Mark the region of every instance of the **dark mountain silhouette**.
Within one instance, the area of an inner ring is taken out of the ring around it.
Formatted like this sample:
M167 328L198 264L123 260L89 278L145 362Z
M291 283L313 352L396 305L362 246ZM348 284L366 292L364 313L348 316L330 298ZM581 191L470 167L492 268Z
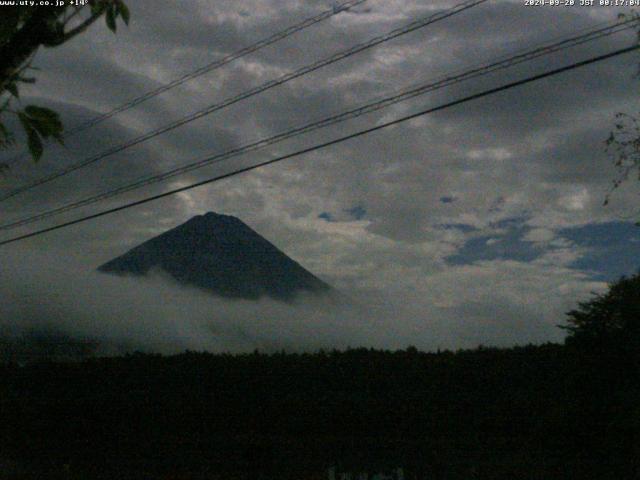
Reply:
M153 269L161 269L182 284L195 286L219 295L233 298L256 299L265 295L283 301L291 301L299 292L328 293L332 290L330 286L313 275L236 217L211 213L194 217L185 223L150 240L99 267L98 271L124 275L144 275Z

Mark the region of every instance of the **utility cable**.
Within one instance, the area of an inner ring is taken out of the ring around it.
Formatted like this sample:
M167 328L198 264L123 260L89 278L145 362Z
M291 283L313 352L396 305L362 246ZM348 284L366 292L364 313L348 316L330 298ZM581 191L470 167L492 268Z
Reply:
M193 79L220 68L238 59L260 50L265 47L284 39L296 33L368 1L369 0L350 0L326 10L315 16L306 19L300 22L261 40L245 47L188 73L166 84L160 86L122 104L102 114L96 116L71 128L63 134L63 139L67 139L100 123L120 113L130 109L144 102ZM28 156L24 153L20 153L4 163L6 165L11 165Z
M166 197L212 183L269 165L312 152L362 136L426 115L520 86L615 57L637 50L640 46L636 44L629 47L623 48L562 67L483 91L472 95L409 115L366 129L300 150L249 166L242 168L185 186L106 210L9 239L0 242L0 246L5 245L53 231L147 203Z
M105 158L163 134L222 109L314 71L349 57L380 44L414 31L462 12L487 1L488 0L468 0L451 8L427 17L422 18L384 34L307 66L301 68L216 104L211 105L176 121L135 138L125 143L111 148L99 154L87 158L0 195L0 203L21 193L27 191L90 165Z
M219 68L241 58L286 38L298 32L366 2L368 0L350 0L302 21L257 42L234 52L215 61L190 72L166 84L145 93L125 103L76 126L71 129L65 136L73 135L92 127L122 112L130 109L154 97L172 89L182 84Z
M417 86L399 93L336 115L331 116L245 145L234 149L200 159L180 167L158 174L140 178L130 184L61 206L39 214L16 220L0 226L0 231L7 230L39 221L85 206L120 195L127 192L169 179L182 174L244 154L249 153L300 135L323 128L379 110L400 102L455 84L513 66L546 55L623 31L634 27L636 22L618 22L604 28L599 28L582 34L526 51L501 60L468 70L458 75L447 76L438 81Z

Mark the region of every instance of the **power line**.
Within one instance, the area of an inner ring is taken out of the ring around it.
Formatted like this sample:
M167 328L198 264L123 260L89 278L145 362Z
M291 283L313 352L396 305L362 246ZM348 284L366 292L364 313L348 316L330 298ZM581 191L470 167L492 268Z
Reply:
M286 38L298 32L323 21L333 16L357 6L368 0L351 0L338 5L315 16L306 19L299 23L289 27L257 42L227 55L222 58L188 73L164 85L150 91L111 110L72 128L67 136L75 134L94 126L113 116L136 106L152 98L176 87L188 81L208 73L236 60Z
M67 139L100 123L120 113L130 109L152 98L205 74L222 67L238 59L260 50L265 47L284 39L296 33L359 5L369 0L350 0L302 21L285 29L212 62L188 73L166 84L149 91L106 112L79 124L73 127L63 134L63 138ZM26 153L20 153L4 163L9 166L26 157Z
M517 81L506 84L450 102L409 115L363 130L319 144L246 167L185 186L93 214L6 240L0 242L0 246L12 243L73 225L147 203L169 196L222 180L236 175L302 155L381 130L385 128L411 120L422 116L449 108L536 81L611 58L634 51L640 48L640 44L628 47L558 68Z
M275 144L294 137L370 113L403 101L464 81L475 78L572 47L629 29L636 25L636 19L618 22L614 22L603 28L594 28L590 31L531 49L522 51L514 55L464 71L460 74L446 76L435 82L423 84L403 90L398 93L336 115L331 116L278 134L270 137L261 139L234 149L197 160L188 164L162 173L141 178L127 185L58 207L42 213L16 220L0 226L0 231L11 229L55 216L85 206L120 195L145 186L163 181L185 173Z
M184 117L179 120L144 134L120 145L111 148L99 154L87 158L8 192L0 196L0 203L21 193L85 167L114 154L146 141L217 111L312 72L393 39L447 18L487 1L488 0L467 0L447 10L420 19L359 44L319 61L301 68L216 104L211 105L203 109Z

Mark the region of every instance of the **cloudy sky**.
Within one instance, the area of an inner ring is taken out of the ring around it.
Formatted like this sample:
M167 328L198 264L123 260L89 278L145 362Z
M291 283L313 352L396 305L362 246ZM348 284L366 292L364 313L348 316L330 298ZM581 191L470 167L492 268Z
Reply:
M563 313L622 274L634 273L640 265L638 183L631 179L602 206L616 173L604 145L617 112L638 112L638 54L629 54L429 115L319 151L122 212L0 248L0 260L4 265L3 295L15 304L49 304L50 283L74 284L80 275L151 237L208 210L237 216L325 281L373 306L378 313L368 326L362 319L348 325L355 343L394 347L411 343L426 348L560 341ZM622 10L611 7L529 7L522 0L489 2L336 63L203 118L0 204L2 223L72 201L347 110L391 94L615 19ZM52 106L70 127L334 5L328 0L129 0L132 24L112 35L102 23L60 48L40 51L35 61L38 83L23 87L24 102ZM68 140L66 148L51 147L37 166L25 159L14 165L0 187L5 191L342 50L455 4L450 1L370 0L361 5L172 90ZM3 239L255 163L537 73L633 44L634 33L629 31L409 100L386 109L45 221L1 234ZM323 319L305 314L309 332ZM15 156L13 151L0 153L0 161ZM339 337L340 321L330 321Z

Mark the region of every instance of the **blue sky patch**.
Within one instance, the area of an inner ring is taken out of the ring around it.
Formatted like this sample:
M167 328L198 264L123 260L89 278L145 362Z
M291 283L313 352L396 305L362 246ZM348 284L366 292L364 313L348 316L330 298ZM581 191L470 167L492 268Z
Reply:
M574 268L591 272L595 279L609 281L615 280L623 275L632 275L640 269L640 228L633 223L618 221L569 228L558 231L558 235L571 241L576 245L587 250L585 254L571 265Z
M329 212L323 212L318 215L319 220L320 219L322 219L328 222L333 222L334 220L332 216Z
M321 212L317 217L328 222L339 222L353 220L362 220L365 216L367 212L364 207L358 205L352 208L345 209L341 212L348 214L351 218L347 219L340 213L337 218L332 213L328 212Z
M477 228L472 225L460 223L452 223L448 224L443 224L439 225L440 228L449 229L455 229L459 230L463 233L469 233L473 232L477 230Z
M525 262L529 262L534 260L544 253L544 250L538 245L534 243L525 241L522 238L530 228L522 226L522 222L513 222L509 221L508 223L499 222L500 226L494 226L501 229L507 228L505 233L493 235L486 235L470 238L457 253L447 258L447 262L451 265L463 265L470 264L480 261L503 260L513 260ZM510 225L509 229L505 225Z
M531 228L524 225L528 218L522 217L509 217L489 224L490 227L496 229L516 229L522 232L523 235Z
M620 221L586 225L556 230L556 236L567 240L583 250L581 257L568 266L575 269L589 272L594 280L609 281L615 280L622 275L632 275L640 270L640 228L633 223ZM467 265L480 261L503 260L513 260L530 263L554 247L539 243L527 241L522 238L532 229L525 224L526 218L515 217L502 220L491 224L492 229L500 230L492 234L469 238L457 253L447 258L447 263L451 265ZM449 224L440 226L446 228L457 228L466 233L472 233L475 228L461 224Z
M490 224L491 229L499 230L494 234L490 234L469 238L457 253L447 258L447 262L451 265L461 265L472 264L478 261L505 260L513 260L525 262L529 262L534 260L544 253L543 249L537 244L521 239L530 229L525 223L527 218L521 217L510 217ZM465 233L473 232L478 229L471 227L458 224L451 224L447 227L460 229Z

